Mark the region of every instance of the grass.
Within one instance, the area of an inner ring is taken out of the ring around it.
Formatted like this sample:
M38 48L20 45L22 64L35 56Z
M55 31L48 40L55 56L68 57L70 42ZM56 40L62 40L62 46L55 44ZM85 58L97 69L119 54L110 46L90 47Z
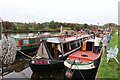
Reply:
M116 59L110 59L110 60L107 64L106 61L106 56L108 55L104 54L101 61L98 71L97 76L97 78L106 78L118 80L120 72L120 64L119 64L114 60ZM116 44L117 45L118 45L119 51L120 49L120 45L119 47L118 42L119 42L120 43L118 40L119 38L119 36L115 34L117 33L115 32L114 32L111 39L110 43L110 47L114 48ZM117 58L120 62L120 52L119 52L117 56Z

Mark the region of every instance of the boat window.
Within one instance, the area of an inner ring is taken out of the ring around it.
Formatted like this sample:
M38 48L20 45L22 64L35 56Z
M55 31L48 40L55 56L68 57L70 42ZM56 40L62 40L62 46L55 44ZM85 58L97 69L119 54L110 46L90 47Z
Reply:
M77 45L78 43L78 47L81 47L81 40L78 40Z
M34 38L30 38L29 40L30 44L34 44L35 42Z
M23 40L23 44L29 44L29 40L27 39L25 40Z
M72 50L78 47L77 45L77 41L72 41L71 43L70 41L71 48Z
M81 47L81 40L75 40L77 41L72 41L68 43L64 43L63 46L64 53L70 52L71 51L79 47Z
M49 42L46 43L49 51L52 57L54 56L54 44L53 44Z
M66 44L63 44L64 53L66 53L70 51L69 47L69 43L64 43Z

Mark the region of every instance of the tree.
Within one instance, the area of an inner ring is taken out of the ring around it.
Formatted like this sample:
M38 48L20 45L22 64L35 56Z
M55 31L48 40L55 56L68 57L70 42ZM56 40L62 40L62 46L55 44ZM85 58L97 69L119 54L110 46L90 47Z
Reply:
M117 29L118 29L118 25L114 23L107 23L103 25L104 28Z
M14 23L6 21L4 21L3 23L2 21L3 27L3 31L6 32L10 32L15 29L16 29Z
M37 26L38 31L40 31L44 29L44 26L42 24L38 23Z
M49 24L49 28L55 29L56 27L56 23L53 21L52 20Z
M83 24L84 29L85 28L88 28L89 25L85 23L86 24Z

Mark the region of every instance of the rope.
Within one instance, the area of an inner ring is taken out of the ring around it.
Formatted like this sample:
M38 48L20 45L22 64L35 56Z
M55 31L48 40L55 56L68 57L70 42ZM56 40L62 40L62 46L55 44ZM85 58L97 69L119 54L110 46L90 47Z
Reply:
M86 79L84 77L80 70L78 70L83 79L84 80ZM71 65L70 70L75 63L75 59ZM75 68L73 71L74 74L75 70ZM76 67L79 69L77 66Z
M84 80L86 79L84 77L80 70L78 70L83 79ZM76 67L79 69L77 66Z
M86 79L84 77L80 70L78 70L83 79L84 80ZM76 64L75 63L75 61L74 61L72 65ZM79 69L77 66L76 67Z
M26 54L19 50L16 51L18 51L22 54L31 59L35 59L34 58ZM64 60L51 60L47 59L50 61L62 62L64 62ZM40 59L43 60L47 60L45 59Z
M22 54L31 59L34 59L32 57L26 54L19 50L16 51L18 51Z

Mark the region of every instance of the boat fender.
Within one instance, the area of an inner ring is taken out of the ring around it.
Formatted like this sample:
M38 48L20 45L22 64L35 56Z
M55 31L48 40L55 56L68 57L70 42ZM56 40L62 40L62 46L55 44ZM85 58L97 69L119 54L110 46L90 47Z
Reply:
M71 65L71 67L67 69L67 70L65 74L66 77L71 78L72 78L74 73L75 69L72 71L71 69L75 62L75 60Z
M67 70L65 74L66 77L71 78L72 78L72 77L74 73L75 72L70 70L72 69L67 69Z

